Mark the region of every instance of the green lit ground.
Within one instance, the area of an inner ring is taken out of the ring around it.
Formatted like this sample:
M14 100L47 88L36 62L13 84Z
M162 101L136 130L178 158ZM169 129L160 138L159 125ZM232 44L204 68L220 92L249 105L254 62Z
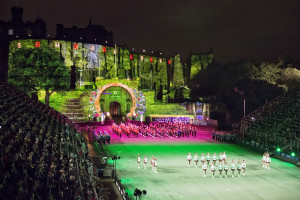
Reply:
M146 195L141 197L141 199L161 200L178 199L196 200L199 199L252 199L299 199L300 195L300 169L294 165L272 158L271 171L264 170L261 165L261 155L244 148L234 145L205 142L207 143L196 143L138 144L115 144L109 146L109 152L121 157L117 162L117 171L126 191L129 195L130 199L134 199L133 192L135 188L148 191ZM247 164L246 177L234 178L229 177L220 179L217 175L213 180L211 175L211 171L208 171L208 176L204 179L203 172L200 167L195 168L194 164L189 168L187 165L186 157L189 151L193 156L196 151L200 159L201 153L217 153L226 151L228 161L245 159ZM139 152L142 159L146 153L148 160L148 165L147 170L143 170L143 164L141 164L141 169L138 170L136 160ZM153 173L151 169L150 160L152 155L158 159L158 174Z

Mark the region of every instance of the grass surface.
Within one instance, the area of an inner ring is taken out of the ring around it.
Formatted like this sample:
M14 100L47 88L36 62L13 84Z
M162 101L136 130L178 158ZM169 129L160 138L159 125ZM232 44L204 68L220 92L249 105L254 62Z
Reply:
M68 99L79 98L83 91L77 90L73 90L75 91L68 91L54 92L50 97L50 107L51 107L60 112L65 112L65 104ZM45 92L44 90L40 90L38 93L38 99L43 103L45 103Z
M234 145L207 142L205 143L186 143L150 144L121 144L109 145L108 149L111 155L115 154L121 157L117 162L117 169L118 173L126 192L128 192L130 199L134 199L133 194L135 188L148 191L146 195L141 197L141 199L162 200L175 199L173 200L182 199L192 200L203 199L271 199L299 199L300 193L300 170L297 166L272 158L271 170L264 170L261 165L261 155L244 148ZM210 152L211 156L214 152L218 153L226 151L228 161L230 164L233 158L236 161L245 159L247 164L246 177L235 178L229 177L220 179L217 175L213 180L211 171L209 170L205 179L203 173L201 167L196 168L193 161L192 166L188 167L186 159L187 153L191 151L192 157L197 151L199 159L202 153ZM139 152L142 160L146 154L148 158L148 165L146 171L142 162L141 169L137 169L137 156ZM158 175L152 172L150 163L152 155L157 158L158 164Z

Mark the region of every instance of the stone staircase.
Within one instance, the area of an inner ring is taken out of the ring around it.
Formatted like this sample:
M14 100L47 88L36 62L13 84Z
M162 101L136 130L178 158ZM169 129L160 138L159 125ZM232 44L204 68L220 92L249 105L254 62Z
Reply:
M83 121L88 118L85 115L84 117L84 112L82 107L80 103L80 98L75 98L77 99L71 99L67 100L66 105L66 112L63 114L65 115L70 119L68 120L76 121L74 122L79 122Z

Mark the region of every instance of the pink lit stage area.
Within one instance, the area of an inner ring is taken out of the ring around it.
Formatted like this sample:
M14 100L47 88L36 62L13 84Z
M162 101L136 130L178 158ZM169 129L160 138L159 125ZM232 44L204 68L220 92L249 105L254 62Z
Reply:
M216 142L212 138L211 132L215 129L214 128L209 126L196 126L196 137L192 136L192 135L181 137L169 137L165 136L161 137L162 136L154 137L149 135L145 136L141 134L138 134L138 138L135 134L130 134L129 137L125 134L121 134L121 138L118 134L114 133L111 125L105 126L96 126L94 123L94 126L89 126L91 131L95 130L97 132L101 131L102 132L106 131L106 132L110 134L110 143L112 144L125 143L161 143L192 142ZM81 130L87 133L88 133L88 125L83 126L81 123ZM91 141L91 137L89 134L90 139Z

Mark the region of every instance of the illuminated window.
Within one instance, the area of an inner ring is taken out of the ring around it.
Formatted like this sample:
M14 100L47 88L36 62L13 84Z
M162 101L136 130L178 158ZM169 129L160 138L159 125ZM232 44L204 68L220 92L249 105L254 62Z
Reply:
M58 48L60 47L60 43L59 42L55 42L55 47Z
M8 35L13 35L13 29L9 29L8 31Z
M73 49L78 49L78 44L76 43L73 44Z
M22 48L22 43L17 43L17 47L20 48Z
M40 42L35 42L35 47L39 48L40 46Z

